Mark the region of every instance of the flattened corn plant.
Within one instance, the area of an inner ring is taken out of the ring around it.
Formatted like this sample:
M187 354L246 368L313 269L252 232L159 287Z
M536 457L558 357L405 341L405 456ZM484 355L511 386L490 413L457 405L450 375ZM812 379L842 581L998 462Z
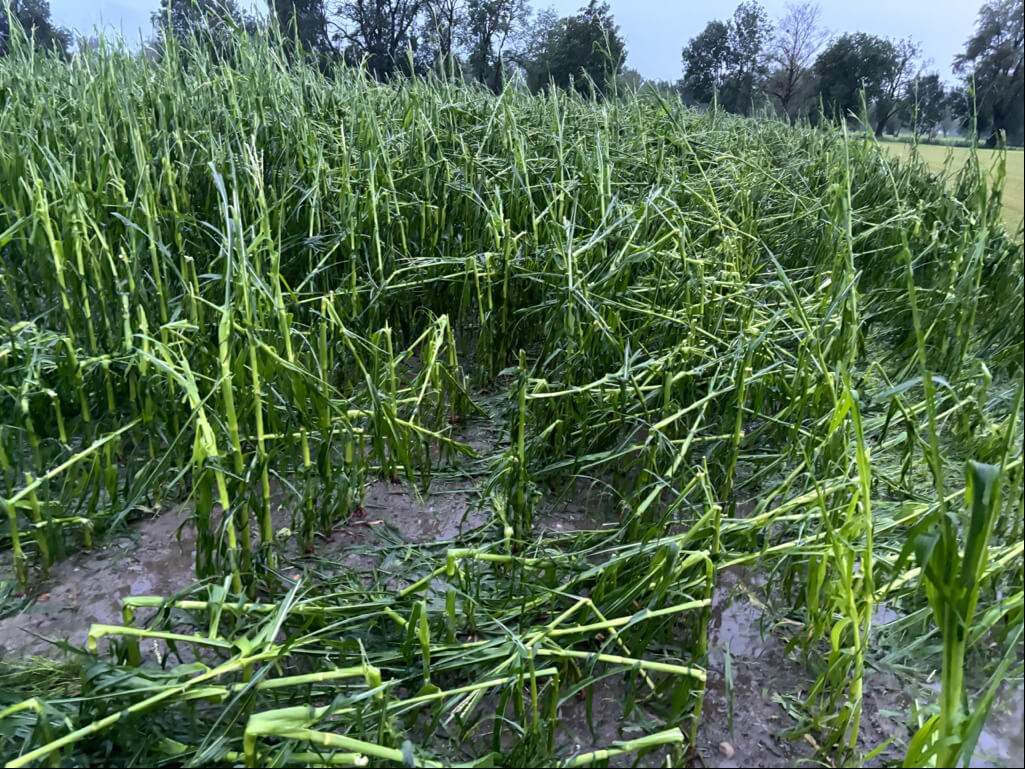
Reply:
M828 756L856 765L872 747L858 739L868 667L896 663L942 670L942 695L910 744L911 763L967 761L997 682L1021 666L1023 238L1000 225L1000 181L988 188L974 159L947 188L919 163L889 161L868 137L695 112L644 91L599 101L557 91L534 96L511 87L498 95L433 77L378 84L342 66L325 73L290 58L277 37L238 37L229 56L172 42L155 58L104 41L64 62L34 52L16 32L0 68L0 480L7 591L143 512L183 502L197 531L196 586L174 596L126 598L123 625L91 628L79 695L55 698L13 686L0 700L0 754L6 764L509 765L617 763L658 750L658 760L683 761L700 727L711 598L720 569L744 565L764 572L789 621L788 650L806 660L816 679L801 708ZM492 421L507 436L483 460L477 495L491 522L456 542L381 547L394 556L368 571L287 579L272 517L272 492L283 489L301 547L361 509L367 485L382 477L428 490L439 473L463 472L474 455L459 425ZM602 747L566 735L559 714L611 678L624 681L623 715L640 717L643 735ZM572 535L541 529L536 517L548 496L569 496L588 485L612 499L607 525ZM881 601L900 610L905 656L879 650L873 618ZM969 661L992 681L981 689L962 675Z

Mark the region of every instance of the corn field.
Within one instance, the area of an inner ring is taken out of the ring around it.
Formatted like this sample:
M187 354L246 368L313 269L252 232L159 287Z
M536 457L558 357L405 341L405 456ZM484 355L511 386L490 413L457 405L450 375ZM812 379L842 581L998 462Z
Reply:
M511 86L498 95L431 76L380 84L341 66L327 73L290 58L278 40L239 36L228 53L170 43L158 58L105 41L62 62L16 42L0 71L0 599L31 590L53 565L153 512L181 506L196 537L194 585L177 595L125 598L122 624L92 625L73 695L10 679L0 689L0 757L7 766L493 766L682 765L694 755L709 668L709 613L721 573L741 566L764 577L790 656L808 665L815 683L798 697L820 761L860 766L877 747L861 740L865 676L879 661L881 632L900 647L899 665L939 684L907 719L911 736L899 746L907 765L951 766L969 759L998 684L1021 673L1023 612L1023 237L1000 224L1000 179L988 186L974 161L946 188L920 162L889 159L868 135L693 111L643 89L602 100L555 90L536 96ZM425 498L449 478L463 478L485 523L451 539L374 546L375 566L319 572L285 550L315 552L320 537L363 515L367 488L383 481ZM621 681L623 714L643 713L642 726L592 750L566 741L559 713L611 680ZM545 510L581 498L600 523L564 532L539 525ZM468 437L482 429L496 436L483 448ZM880 605L901 618L879 628Z

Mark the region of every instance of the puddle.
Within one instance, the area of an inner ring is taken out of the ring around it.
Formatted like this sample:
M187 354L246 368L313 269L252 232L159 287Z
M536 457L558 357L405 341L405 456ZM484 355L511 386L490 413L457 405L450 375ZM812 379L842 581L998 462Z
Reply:
M763 635L760 629L762 614L757 597L747 583L747 572L742 569L724 569L719 574L719 583L714 594L709 627L709 656L707 685L697 749L703 765L713 767L788 767L813 755L811 745L773 737L773 733L784 729L791 723L777 703L770 701L773 693L799 690L807 674L795 663L784 658L779 643L769 634ZM725 672L724 648L730 651L733 685L732 708L732 734L730 728L730 701Z
M771 735L795 723L771 697L777 693L796 695L806 693L814 681L812 675L795 661L784 658L782 645L770 632L763 633L760 591L743 569L721 570L710 616L708 681L698 747L704 765L718 767L783 767L811 761L815 752L810 741L777 739ZM866 766L890 765L901 760L909 738L906 721L898 714L910 712L911 700L896 675L871 670L866 673L860 747L865 754L897 734L895 742ZM1023 722L1023 690L1020 685L1002 692L995 701L977 745L972 767L1021 767L1025 761L1025 726ZM733 681L733 733L729 729L729 698L726 684L723 648L730 649ZM878 605L872 622L883 626L904 616L885 605ZM726 751L719 749L722 742L730 744Z
M775 649L777 645L775 639L761 630L762 611L759 600L750 590L745 580L749 577L744 569L720 571L719 581L713 603L709 628L709 647L713 648L721 645L728 649L733 657L756 659ZM722 657L722 651L717 651L718 656Z
M885 625L900 619L903 615L884 604L877 604L874 608L872 619L872 623L873 627L877 627Z
M1020 684L1014 687L1005 689L999 692L993 703L984 728L980 735L970 767L1025 767L1025 709L1022 704L1025 699L1025 691Z

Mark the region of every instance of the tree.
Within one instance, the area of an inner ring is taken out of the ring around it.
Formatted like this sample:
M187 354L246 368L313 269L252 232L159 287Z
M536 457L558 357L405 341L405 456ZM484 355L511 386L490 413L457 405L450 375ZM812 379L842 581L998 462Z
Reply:
M917 77L910 86L907 96L909 123L913 126L916 137L923 134L929 138L933 138L948 113L949 107L949 96L938 74L933 73Z
M514 60L525 71L528 88L533 92L540 91L549 85L552 57L564 33L565 19L560 17L552 7L537 12L532 22L529 22L524 34L522 49L511 55Z
M948 90L947 98L947 108L954 124L961 130L974 128L974 122L976 113L975 96L969 86L963 83Z
M813 69L820 94L826 108L838 119L845 119L848 114L859 112L862 92L871 113L877 136L881 136L886 124L903 107L908 85L914 78L914 64L919 52L918 46L909 40L896 42L860 32L841 36L817 57Z
M826 109L835 117L844 118L848 113L857 112L860 105L859 93L863 90L866 100L872 100L878 95L889 57L888 41L864 33L844 34L837 39L817 57L813 67L819 93Z
M881 136L888 122L905 108L911 95L911 87L916 77L915 66L921 52L920 47L909 38L892 43L892 58L881 84L881 93L873 105L873 116L875 124L875 136Z
M439 70L449 75L455 75L455 56L457 36L464 27L466 18L466 0L425 0L423 18L418 35L418 54L425 67Z
M526 27L529 11L526 0L468 0L465 29L463 37L468 50L467 69L471 78L485 84L497 93L502 87L504 78L506 45Z
M623 67L617 79L617 89L624 91L639 91L645 81L638 71L629 67Z
M938 131L942 132L945 136L958 133L962 127L959 108L960 104L965 101L962 96L964 89L956 86L946 88L943 116L938 126Z
M682 52L684 75L681 85L681 89L686 97L699 103L710 103L718 92L722 90L733 65L733 51L731 43L731 33L729 24L716 20L708 23L703 31L689 42Z
M272 11L278 21L282 34L287 41L297 41L300 47L308 53L315 54L326 54L332 49L327 34L327 22L325 14L323 0L269 0Z
M152 14L151 20L157 35L159 48L165 46L168 39L172 38L180 45L189 45L196 41L201 41L210 45L216 56L220 57L232 48L231 36L240 29L255 30L255 23L252 18L240 10L235 0L161 0L160 8Z
M717 93L720 102L727 110L747 114L752 106L755 94L767 73L765 50L772 30L763 8L753 1L741 3L736 9L733 18L727 22L713 21L682 50L684 70L682 89L686 96L697 102L708 103Z
M71 39L69 31L53 24L48 0L10 0L9 8L10 17L4 3L0 0L0 56L7 55L10 49L11 33L10 20L12 19L19 24L28 38L32 40L37 50L51 52L55 50L62 56L67 55Z
M771 35L771 26L764 10L758 3L753 0L740 4L735 11L732 23L732 39L735 56L735 68L726 85L726 97L725 104L734 111L747 115L752 105L755 93L767 74L767 70L764 52Z
M424 6L424 0L342 0L337 7L337 12L343 23L337 26L336 39L344 46L347 59L353 64L365 58L371 76L383 81L396 73L405 69L406 52L415 42L415 37L411 34L414 24Z
M966 84L971 88L974 84L979 134L991 132L990 143L995 142L995 131L1004 130L1010 143L1021 144L1025 138L1023 129L1025 121L1025 74L1023 70L1023 39L1025 35L1025 2L1021 0L995 0L984 5L980 9L975 33L966 43L965 51L956 57L954 63L955 71L964 76Z
M530 48L534 58L525 66L528 70L528 82L536 89L551 84L564 88L572 87L581 92L588 92L593 84L598 94L604 94L613 86L625 60L625 44L614 21L607 3L591 0L577 14L556 20L552 14L544 16L539 26L535 26L533 34L537 36Z
M768 60L777 67L770 76L766 85L766 91L778 100L783 113L793 122L800 102L810 78L809 71L814 57L825 42L827 34L819 22L821 10L817 3L806 2L799 5L787 4L787 13L778 23L775 35L768 49Z

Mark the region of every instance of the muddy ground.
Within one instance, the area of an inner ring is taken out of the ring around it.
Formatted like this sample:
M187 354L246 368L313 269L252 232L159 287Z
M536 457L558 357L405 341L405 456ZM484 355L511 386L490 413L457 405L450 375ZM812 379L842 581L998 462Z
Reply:
M694 766L735 767L745 766L780 767L816 762L813 739L786 739L778 734L795 723L787 713L788 698L807 691L813 678L800 663L785 657L777 632L764 626L764 596L753 577L739 569L721 571L710 620L708 685ZM64 639L82 647L92 623L121 624L120 601L130 595L170 595L192 584L195 535L181 507L133 522L118 536L56 564L31 593L34 600L27 611L0 620L0 656L59 655L47 639ZM316 541L315 552L307 555L293 542L284 548L289 568L323 571L342 566L364 571L374 565L362 546L453 540L487 523L471 479L437 482L426 499L411 493L408 487L383 481L370 485L365 496L366 517L355 519ZM621 720L622 683L612 678L595 687L593 702L594 735L589 731L583 703L570 702L560 711L559 740L584 751L636 736L637 712L628 723ZM908 712L909 698L895 677L873 672L866 681L862 749L870 751L896 734L893 744L870 763L888 765L904 754L909 731L896 714ZM1020 686L1001 693L978 745L975 766L1023 766L1022 690ZM558 531L600 526L581 506L552 506L538 517L538 527ZM731 700L725 673L725 649L730 653L733 683ZM645 757L642 765L655 766L666 759L662 751ZM287 526L290 517L279 504L275 526Z
M813 678L799 662L784 656L784 645L777 636L776 629L767 626L762 593L753 576L741 568L720 571L718 588L714 597L709 632L710 657L708 687L701 731L704 764L717 767L789 767L813 760L817 744L811 735L796 739L787 739L779 734L794 725L794 720L787 715L787 706L795 707L798 694L806 694ZM869 673L865 685L866 693L861 728L862 751L869 752L897 733L899 748L888 750L866 765L877 766L902 758L906 729L883 714L887 711L906 711L909 702L895 677ZM730 719L730 696L726 673L726 652L730 655L733 683L732 734Z

